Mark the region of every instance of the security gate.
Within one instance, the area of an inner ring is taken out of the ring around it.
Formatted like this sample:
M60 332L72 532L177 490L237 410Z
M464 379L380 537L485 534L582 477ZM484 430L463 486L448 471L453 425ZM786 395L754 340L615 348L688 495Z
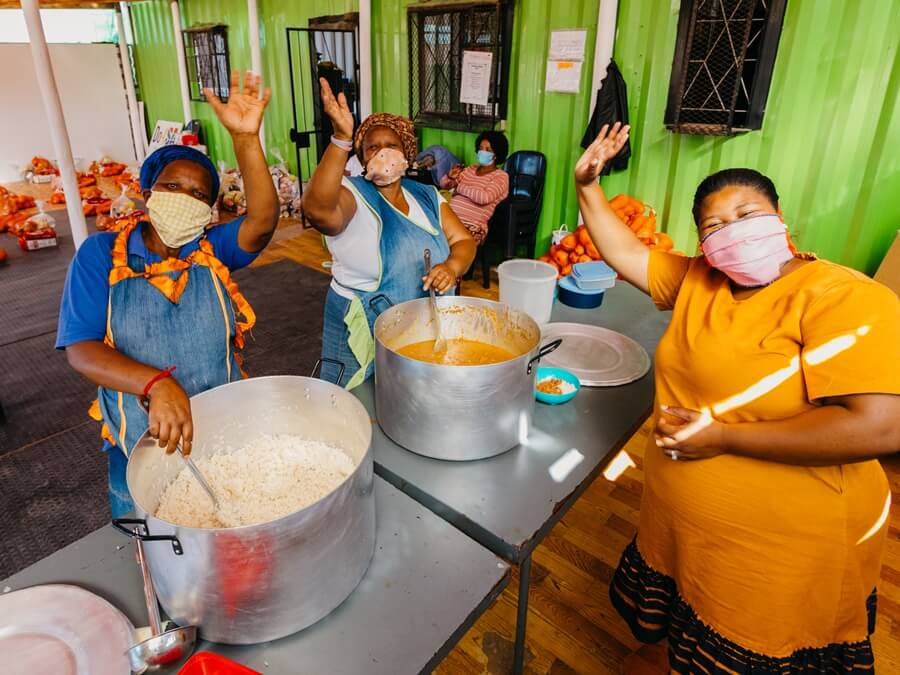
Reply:
M320 91L319 78L326 78L335 95L343 91L357 124L359 123L359 65L357 57L357 31L342 29L310 28L286 28L290 76L293 122L289 136L294 145L297 171L302 192L304 182L308 180L328 146L333 131L330 121L324 112Z

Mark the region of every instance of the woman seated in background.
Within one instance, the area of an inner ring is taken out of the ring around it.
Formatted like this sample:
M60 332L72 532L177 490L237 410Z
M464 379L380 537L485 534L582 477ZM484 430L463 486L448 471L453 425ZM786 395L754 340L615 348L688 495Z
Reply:
M407 169L415 159L417 142L411 120L382 112L368 116L353 135L354 120L342 92L336 99L326 81L321 81L323 106L336 130L303 195L304 214L313 227L323 234L333 259L331 287L326 298L322 353L322 378L352 389L374 373L374 347L373 328L376 317L391 305L426 296L430 288L442 294L453 290L474 259L476 246L471 236L435 188L404 178ZM355 152L365 168L364 176L347 178L343 174L349 153ZM425 275L423 252L430 248L433 265L431 272ZM334 361L345 365L345 374L338 383L339 370Z
M450 202L450 207L464 224L479 245L484 244L488 231L488 223L498 204L509 195L509 175L497 165L506 162L508 151L508 142L503 132L485 131L477 137L475 145L478 164L464 168L459 165L453 168L441 182L441 188L454 190L454 194Z
M440 185L449 173L452 170L461 163L459 159L443 145L435 144L426 148L417 155L417 165L419 169L430 173L431 179L434 185Z
M667 639L670 667L674 673L768 673L873 672L873 654L869 636L874 631L877 583L888 530L890 489L878 459L900 451L900 303L894 292L855 271L793 250L774 184L752 169L729 169L705 178L694 195L693 215L703 256L687 257L647 249L611 209L596 177L627 140L628 127L602 131L578 162L575 172L579 205L592 238L604 259L627 281L650 296L660 309L673 311L671 321L656 350L656 425L644 458L645 479L637 538L625 550L610 587L610 599L640 641L652 643Z
M222 103L208 88L203 92L231 139L246 192L247 214L223 225L208 227L219 190L218 172L207 156L194 149L178 145L166 146L150 154L141 165L140 184L146 204L147 220L118 233L104 232L92 235L79 248L70 266L61 302L56 348L65 350L69 365L99 387L98 400L108 461L110 504L113 518L122 517L134 508L126 481L126 460L145 430L170 454L181 444L184 454L190 454L193 431L190 396L243 377L235 353L243 344L242 332L253 326L254 314L230 277L230 272L249 265L270 240L278 221L279 204L258 135L270 92L259 98L260 78L248 73L242 91L237 72L233 72L228 103Z

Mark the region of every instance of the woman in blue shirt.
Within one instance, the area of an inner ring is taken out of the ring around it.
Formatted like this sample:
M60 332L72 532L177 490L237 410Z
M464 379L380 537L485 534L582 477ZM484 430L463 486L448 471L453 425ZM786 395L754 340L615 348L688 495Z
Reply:
M219 188L218 172L206 155L186 146L168 146L154 152L143 163L140 179L149 219L120 233L99 233L85 240L71 263L62 300L56 347L65 350L71 367L98 385L98 400L109 462L110 499L113 518L121 516L134 508L125 481L126 459L146 429L169 454L181 443L184 453L190 453L193 431L189 396L242 377L235 351L243 345L242 334L255 320L251 309L230 279L230 271L247 266L268 243L278 220L278 201L259 139L259 130L270 91L259 97L260 78L248 73L242 89L237 71L232 73L229 101L223 104L209 89L203 91L221 123L229 131L243 177L248 209L245 217L207 229ZM141 399L150 406L146 414Z

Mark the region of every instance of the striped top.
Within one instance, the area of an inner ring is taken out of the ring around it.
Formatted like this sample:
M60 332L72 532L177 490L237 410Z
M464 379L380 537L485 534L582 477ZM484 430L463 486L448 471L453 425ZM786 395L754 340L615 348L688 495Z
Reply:
M507 197L509 190L509 175L500 168L484 175L477 175L477 166L470 166L464 169L455 182L445 176L440 183L442 188L455 188L454 195L450 201L449 206L471 232L478 244L482 244L487 234L489 220L498 204Z

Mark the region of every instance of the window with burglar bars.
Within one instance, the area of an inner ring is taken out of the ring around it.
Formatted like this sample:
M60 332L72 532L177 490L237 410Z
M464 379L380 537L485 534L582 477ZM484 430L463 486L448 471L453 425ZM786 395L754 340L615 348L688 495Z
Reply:
M191 100L206 101L202 88L210 88L223 101L227 100L229 94L230 70L227 35L227 27L223 25L205 25L193 27L183 31L185 57L187 65Z
M496 121L506 117L510 43L512 31L512 3L502 0L498 2L433 6L412 6L408 7L410 117L417 122L440 128L467 129L492 129ZM465 51L487 51L492 53L490 92L487 105L460 103L463 55Z
M682 0L665 121L667 128L679 133L712 135L727 135L761 128L784 16L786 0Z

